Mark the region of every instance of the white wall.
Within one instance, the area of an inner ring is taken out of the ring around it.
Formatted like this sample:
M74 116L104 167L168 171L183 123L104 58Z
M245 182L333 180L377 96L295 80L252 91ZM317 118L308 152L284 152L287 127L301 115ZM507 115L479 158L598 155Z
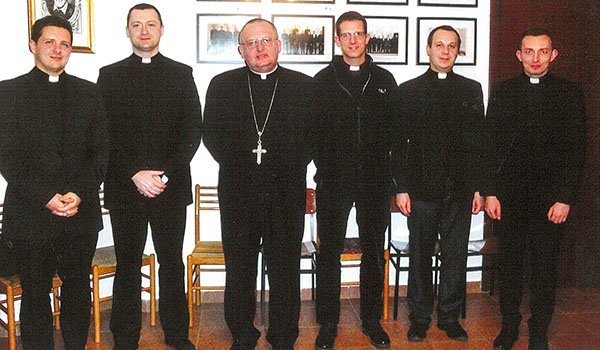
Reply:
M218 73L239 67L235 64L196 64L196 15L200 13L215 14L261 13L263 18L270 19L272 14L332 15L336 17L347 10L355 10L366 16L409 16L408 43L408 65L389 65L383 66L392 72L399 83L422 74L428 67L416 65L416 37L417 17L462 17L477 18L477 66L456 66L456 72L481 82L486 97L488 84L489 28L489 1L481 0L477 8L454 8L417 6L417 0L409 0L409 5L348 5L345 0L336 0L336 4L318 4L272 3L268 0L259 3L183 0L148 0L161 11L165 27L165 32L161 42L161 51L164 55L192 66L202 103L211 78ZM129 8L139 2L130 0L94 0L95 38L94 42L95 54L72 53L67 69L69 73L96 82L99 68L128 56L131 52L130 44L125 35L126 15ZM5 35L4 44L5 50L0 67L0 80L9 79L28 72L33 67L33 60L28 50L28 18L26 1L5 1L0 16L2 31ZM212 185L217 183L218 167L202 144L192 163L193 182ZM188 212L188 222L184 250L184 257L193 249L193 209L190 205ZM312 76L326 64L287 64L286 67L301 71ZM403 216L395 215L394 237L408 236ZM109 220L105 220L105 229L101 232L98 247L112 244ZM482 237L483 218L481 214L473 221L472 238ZM314 186L312 179L314 168L311 163L308 176L309 186ZM350 224L349 229L351 235L357 235L356 225ZM217 230L205 239L220 239ZM145 251L152 253L153 249L150 237ZM303 288L309 288L310 283L308 277L302 281ZM0 193L4 192L6 184L0 178ZM479 274L469 275L469 280L479 280ZM110 286L103 286L104 291L110 290ZM216 216L211 222L218 224ZM214 283L221 283L220 277ZM406 283L405 277L401 283Z

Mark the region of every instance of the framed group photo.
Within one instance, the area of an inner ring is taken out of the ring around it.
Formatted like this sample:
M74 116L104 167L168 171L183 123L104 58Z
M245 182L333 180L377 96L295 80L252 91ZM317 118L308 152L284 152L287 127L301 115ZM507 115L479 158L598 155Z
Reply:
M372 5L370 4L379 5L408 5L408 0L347 0L347 4L353 4Z
M389 64L407 64L408 54L408 17L365 16L367 20L367 30L370 37L366 50L376 63Z
M458 7L478 7L478 0L418 0L418 6L437 6Z
M197 63L217 62L224 63L244 63L240 55L238 49L238 41L239 33L245 23L254 18L261 17L257 14L197 14Z
M282 43L282 50L279 56L279 61L283 63L326 63L330 62L333 56L333 40L334 16L328 16L281 15L272 15L272 22L278 30L279 36Z
M426 49L427 41L429 33L435 28L442 25L448 25L457 30L461 38L461 44L455 65L476 65L476 44L477 18L417 18L417 64L422 65L429 65L429 60Z
M73 52L90 53L94 53L94 48L93 44L94 38L93 5L93 0L28 0L29 33L36 20L51 15L59 16L69 21L73 30Z

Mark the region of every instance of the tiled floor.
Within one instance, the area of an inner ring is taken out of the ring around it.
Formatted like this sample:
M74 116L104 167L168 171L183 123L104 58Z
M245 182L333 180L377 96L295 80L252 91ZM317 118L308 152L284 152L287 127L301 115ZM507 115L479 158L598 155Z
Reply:
M491 343L499 331L500 324L497 297L482 293L468 294L467 318L461 321L470 336L470 341L462 343L449 340L435 325L434 321L425 341L421 343L409 343L406 339L406 333L409 324L407 318L407 306L405 298L401 298L398 320L390 320L381 322L392 339L392 349L442 349L446 350L461 349L492 349ZM559 289L557 297L557 305L555 315L550 332L550 348L554 350L600 350L600 289ZM223 318L223 304L214 303L195 308L195 327L190 329L189 336L199 349L214 350L229 349L231 338ZM335 349L342 350L374 349L360 330L358 299L343 299L342 304L342 315ZM300 323L300 335L296 344L295 350L311 350L319 328L315 321L315 305L313 301L303 301ZM140 343L140 350L165 350L170 348L162 344L163 333L160 326L150 327L148 314L144 314L142 337ZM112 349L112 337L108 329L109 310L102 313L102 341L99 345L93 342L93 331L91 328L87 349L102 350ZM527 349L527 325L524 321L521 326L521 336L514 349ZM256 349L263 350L271 349L264 339L265 329L259 325L261 319L257 316L257 323L263 334ZM0 349L8 349L8 342L6 338L0 338ZM524 320L527 320L527 296L523 306ZM57 343L61 343L60 336L57 331L56 336ZM63 347L58 345L57 350Z

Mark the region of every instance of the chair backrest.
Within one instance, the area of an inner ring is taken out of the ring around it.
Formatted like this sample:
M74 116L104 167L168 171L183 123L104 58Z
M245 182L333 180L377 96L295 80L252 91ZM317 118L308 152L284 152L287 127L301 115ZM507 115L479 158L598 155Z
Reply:
M201 186L197 183L195 186L195 198L194 202L195 210L195 243L198 243L200 240L200 212L208 210L209 211L218 211L219 209L218 195L217 186Z

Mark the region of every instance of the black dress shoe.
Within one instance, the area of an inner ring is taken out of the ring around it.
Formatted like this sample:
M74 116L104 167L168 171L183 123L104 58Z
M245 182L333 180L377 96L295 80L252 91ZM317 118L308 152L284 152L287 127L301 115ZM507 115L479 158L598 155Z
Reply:
M411 325L407 333L407 339L412 342L420 342L424 340L427 336L427 331L429 327L428 325L417 323L411 323Z
M380 324L378 320L371 320L362 323L362 331L367 337L372 345L377 348L389 348L391 344L390 339L388 335L385 331Z
M443 325L438 325L438 328L446 332L446 334L450 339L458 341L467 341L469 338L467 333L458 322L453 322L455 323L451 323Z
M500 333L496 338L493 343L493 350L511 350L518 339L518 329L507 329L503 328Z
M330 350L334 349L334 345L337 334L337 324L328 323L323 325L322 325L320 329L314 345L315 350Z

